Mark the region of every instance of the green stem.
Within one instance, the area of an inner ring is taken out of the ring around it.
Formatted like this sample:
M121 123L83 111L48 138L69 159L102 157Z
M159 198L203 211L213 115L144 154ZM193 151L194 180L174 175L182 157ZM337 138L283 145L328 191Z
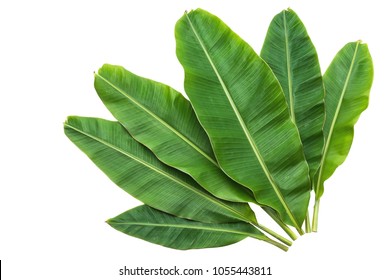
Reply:
M313 217L312 228L313 232L317 232L318 228L318 218L320 202L320 199L319 198L315 200L314 210Z
M306 233L308 233L312 232L312 230L310 222L310 218L309 211L307 211L307 214L305 220L305 229Z
M254 226L255 226L261 230L267 233L280 241L285 244L289 246L293 245L291 244L293 243L289 240L285 238L277 233L266 227L260 224L254 224Z
M299 234L300 236L301 234L301 236L305 234L305 233L301 228L297 227L295 227Z
M285 224L273 210L268 207L262 207L263 210L279 225L292 240L296 240L297 238L296 234Z
M288 251L289 247L286 246L278 242L271 239L264 239L266 240L262 240L273 245L281 249L286 252Z

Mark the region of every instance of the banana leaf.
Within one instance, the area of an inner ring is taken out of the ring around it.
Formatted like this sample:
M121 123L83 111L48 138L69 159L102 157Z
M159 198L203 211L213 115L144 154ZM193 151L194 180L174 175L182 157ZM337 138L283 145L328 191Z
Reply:
M255 202L251 191L235 182L226 176L217 163L207 136L197 119L189 101L169 86L137 76L121 67L110 65L104 65L95 75L95 88L100 98L118 121L125 127L136 140L146 146L163 162L188 174L204 188L214 195L222 199L237 202Z
M115 183L125 191L149 206L176 216L208 223L222 223L242 221L257 224L255 216L248 204L223 201L213 196L202 188L191 178L187 175L160 162L152 152L134 140L126 130L117 122L94 118L78 117L68 117L64 126L66 135L77 146Z
M309 165L311 179L313 180L315 174L318 169L321 158L324 141L322 129L324 121L324 89L320 67L316 50L310 38L304 25L296 13L293 10L289 9L283 11L274 17L269 27L260 55L267 63L271 68L281 84L288 105L291 118L298 128L306 159Z
M185 14L177 23L175 31L177 46L177 56L185 71L185 89L200 122L209 135L215 155L222 169L232 178L253 191L258 202L262 205L271 207L277 211L285 223L292 225L302 234L301 226L305 218L309 199L310 186L309 173L298 131L291 119L281 86L269 66L255 53L253 49L218 18L200 9Z
M248 223L241 222L214 224L197 222L177 217L152 208L146 205L142 205L127 211L114 218L108 220L107 223L115 229L128 235L170 248L184 250L226 246L240 241L248 237L250 237L270 243L286 251L289 248L273 241Z
M315 185L314 189L316 196L313 219L313 230L316 231L318 226L318 215L320 198L324 191L324 183L345 160L349 152L352 143L354 131L354 126L360 115L368 107L369 94L373 80L373 65L371 56L367 45L359 41L346 44L336 55L323 77L326 91L325 99L326 111L326 115L324 129L325 142L320 167L316 176Z

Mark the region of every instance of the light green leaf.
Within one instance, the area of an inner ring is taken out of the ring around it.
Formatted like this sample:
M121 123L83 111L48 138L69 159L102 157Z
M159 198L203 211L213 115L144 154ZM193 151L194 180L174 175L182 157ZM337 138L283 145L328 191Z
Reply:
M183 16L176 25L177 55L185 71L185 90L190 99L198 118L208 134L218 161L222 169L235 180L251 189L260 204L274 208L281 216L284 222L293 225L302 233L301 226L305 217L309 200L310 184L308 167L304 157L302 146L296 126L292 123L281 86L267 64L255 53L251 47L234 33L218 18L199 9Z
M310 176L312 180L318 168L321 158L324 141L322 129L324 121L324 89L320 67L316 50L310 39L305 27L297 15L293 10L289 9L283 11L274 17L269 27L265 41L260 55L269 65L278 79L283 89L285 97L289 107L290 116L299 129L300 137L303 145L305 156L310 168Z
M144 203L152 207L177 216L202 222L219 223L242 221L256 223L256 219L254 214L247 204L223 201L214 197L198 185L193 179L177 170L163 164L155 157L153 153L133 139L119 123L100 119L80 117L69 117L65 125L65 133L111 180L124 190Z
M326 111L326 117L324 127L325 144L322 159L315 186L316 198L319 199L322 195L324 190L323 185L324 181L330 177L338 166L342 164L346 158L352 143L354 130L354 126L360 115L368 107L369 94L373 79L373 63L367 46L359 41L346 44L338 53L330 65L323 77L326 91L325 99Z
M189 102L178 92L166 85L137 76L119 66L105 65L95 75L95 88L104 103L114 116L130 133L135 139L149 148L161 161L190 175L203 187L214 195L222 199L238 202L255 202L251 191L228 178L220 168L214 156L208 137L199 123Z
M154 209L148 206L144 205L127 211L114 218L108 220L107 223L114 228L128 235L171 248L185 250L226 246L240 241L249 236L267 242L272 241L259 231L249 224L244 222L217 224L203 223L176 217ZM279 244L280 248L287 250L287 247Z

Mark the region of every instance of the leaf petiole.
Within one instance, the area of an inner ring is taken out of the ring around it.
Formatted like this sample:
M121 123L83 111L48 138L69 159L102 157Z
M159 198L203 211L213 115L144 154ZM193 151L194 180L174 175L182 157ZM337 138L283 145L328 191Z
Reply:
M285 244L289 246L293 245L291 244L293 243L289 240L285 238L277 233L266 227L262 225L257 223L258 224L252 224L256 227L272 236L280 241Z
M314 210L313 217L312 226L313 228L312 227L313 232L317 232L318 228L318 218L320 202L320 198L319 198L315 200Z
M312 231L312 230L310 222L310 218L309 211L307 211L307 214L305 220L305 229L306 233L311 233Z
M266 239L261 241L264 241L273 245L281 249L286 252L288 251L289 247L286 246L278 242L271 239Z
M263 210L279 225L292 240L296 240L297 238L296 234L281 220L273 210L267 207L262 207Z

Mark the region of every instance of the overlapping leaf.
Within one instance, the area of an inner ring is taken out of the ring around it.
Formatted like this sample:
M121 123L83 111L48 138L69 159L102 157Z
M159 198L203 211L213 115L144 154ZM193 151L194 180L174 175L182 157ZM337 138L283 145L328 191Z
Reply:
M157 244L171 248L183 250L226 246L240 241L248 237L250 237L275 244L272 241L259 231L247 223L242 222L217 224L196 222L181 218L176 217L157 210L145 205L127 211L107 221L112 227L126 234ZM282 249L287 250L287 247L278 245Z
M323 182L330 177L338 166L343 163L350 149L353 138L354 126L360 115L368 107L369 94L373 79L373 63L367 46L359 41L349 43L344 46L335 57L323 77L326 91L325 106L326 104L326 117L324 127L325 142L322 159L315 186L316 198L319 199L323 192Z
M305 217L309 198L310 185L308 168L297 129L291 120L281 86L267 64L255 53L251 47L234 33L219 18L199 9L182 17L176 25L177 55L185 71L185 90L190 99L198 118L208 134L218 161L223 170L236 181L252 189L258 202L276 209L285 223L293 225L302 233L300 228Z
M209 223L222 223L240 221L256 223L254 214L247 204L229 202L218 199L205 191L191 178L175 169L169 167L160 162L153 153L133 139L119 123L95 118L75 117L69 117L65 125L65 133L111 180L124 190L147 205L165 212L181 217Z
M220 168L215 158L208 138L196 117L190 103L178 92L166 85L137 76L119 66L105 65L95 75L95 88L103 102L115 117L130 133L135 139L151 149L161 161L190 175L203 187L217 197L230 201L241 202L255 202L253 195L250 190L238 184L226 176Z
M321 157L324 140L322 129L324 121L324 89L320 67L316 50L310 39L305 27L299 18L293 10L289 9L283 11L274 17L269 27L260 56L266 61L273 71L278 79L283 89L285 97L289 107L290 115L293 121L298 127L306 158L310 168L310 176L312 179L318 169Z

